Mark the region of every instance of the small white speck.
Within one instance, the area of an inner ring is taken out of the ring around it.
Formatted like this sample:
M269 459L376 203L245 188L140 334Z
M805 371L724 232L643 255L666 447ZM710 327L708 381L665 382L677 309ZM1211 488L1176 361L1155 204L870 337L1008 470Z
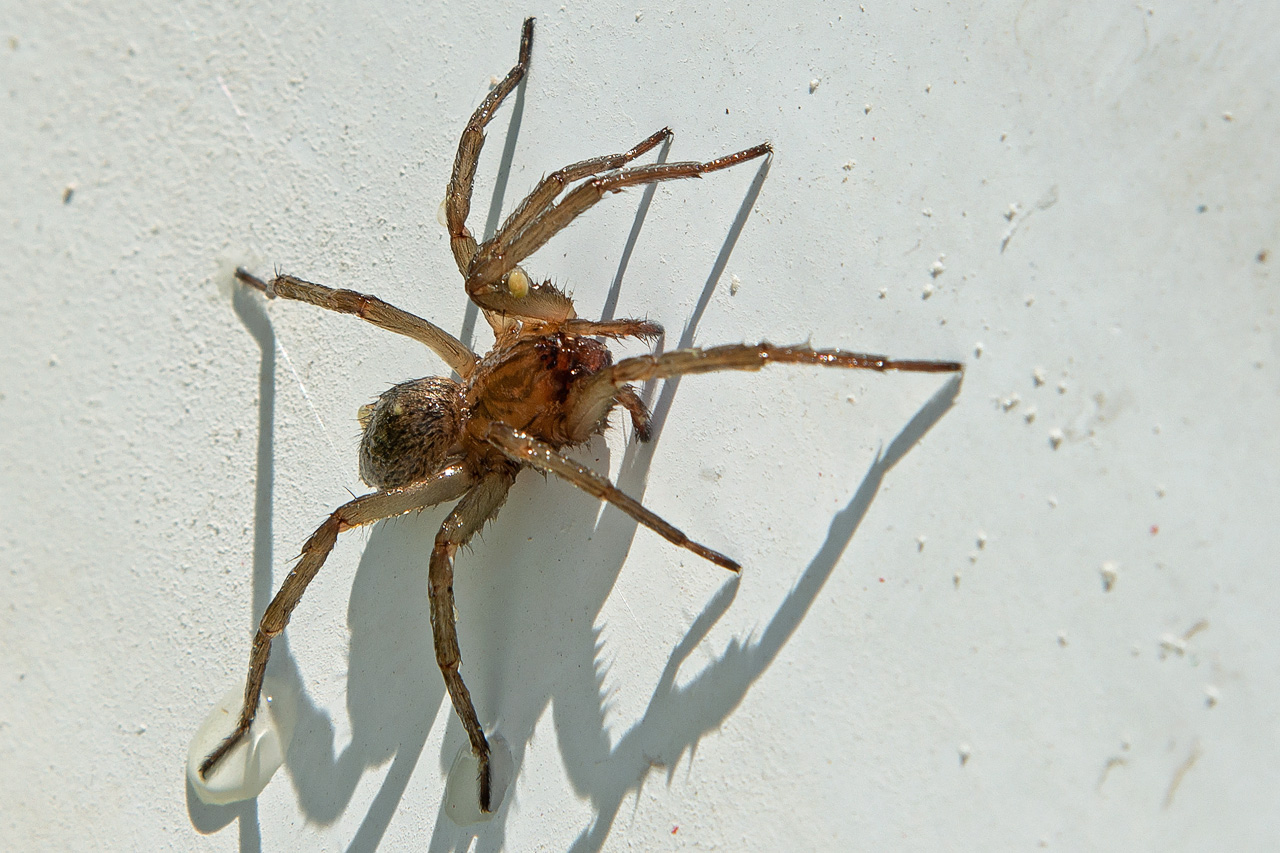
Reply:
M1211 685L1205 686L1205 703L1207 707L1211 708L1217 705L1220 700L1220 694L1219 689Z
M925 93L930 93L932 88L932 84L926 84L925 89Z
M1029 407L1024 416L1024 419L1027 424L1031 424L1035 422L1037 415L1037 411L1035 407Z
M1050 508L1056 508L1058 505L1058 499L1052 495L1047 498L1047 502Z
M1006 220L1011 221L1017 215L1018 209L1017 204L1011 203L1003 215Z
M918 552L923 552L926 542L926 537L923 535L921 535L916 538Z
M857 402L856 395L850 394L846 396L846 401L851 404L856 404Z
M1038 387L1043 386L1047 380L1046 371L1040 367L1033 368L1032 376L1034 385Z
M1000 401L1000 405L1003 411L1007 412L1018 406L1021 401L1020 395L1014 393Z
M944 272L946 268L942 261L947 257L943 253L932 265L930 268L930 273L933 278L936 278Z
M1026 307L1031 307L1035 301L1035 297L1032 295L1027 295L1024 299Z
M741 286L741 279L736 275L731 275L730 280L730 294L735 295L738 293Z
M1179 656L1184 656L1187 649L1187 644L1186 640L1171 633L1166 633L1161 636L1159 641L1160 655L1162 659L1167 657L1171 654L1175 654Z
M1155 488L1155 493L1158 498L1162 498L1166 496L1167 492L1163 485L1157 485Z
M966 743L961 743L958 748L958 753L961 766L965 766L972 755L972 748Z
M1057 385L1057 390L1059 394L1066 394L1068 387L1067 383L1064 381L1060 381Z
M934 293L936 287L931 283L925 283L922 288L922 299L928 300Z
M931 218L933 214L931 208L925 208L921 210L922 215L927 218Z
M864 114L869 114L872 109L872 105L868 103L864 105Z
M1229 111L1223 111L1222 117L1225 121L1229 122L1233 121L1234 115Z
M1057 633L1057 642L1059 646L1065 648L1068 644L1068 636L1066 631L1062 630Z
M497 87L501 81L501 78L496 75L492 75L489 82L489 88L493 89Z
M842 169L845 171L852 171L856 164L855 160L850 159L843 164Z
M881 287L878 292L880 300L887 298L887 288Z
M1055 428L1050 432L1049 439L1049 443L1054 450L1057 450L1061 445L1065 439L1065 433L1059 428Z
M819 88L820 84L820 79L814 78L809 81L809 92L812 94Z
M962 573L957 570L953 576L953 583L954 587L958 589L960 585L962 578Z
M643 11L637 11L634 16L636 22L640 22L643 16Z
M980 358L984 351L984 346L982 342L977 342L974 347L974 352L975 358Z
M985 532L980 531L977 536L976 540L976 544L979 549L985 549L988 540Z
M1100 573L1104 591L1109 592L1114 588L1118 575L1118 564L1108 561L1103 563L1100 569Z

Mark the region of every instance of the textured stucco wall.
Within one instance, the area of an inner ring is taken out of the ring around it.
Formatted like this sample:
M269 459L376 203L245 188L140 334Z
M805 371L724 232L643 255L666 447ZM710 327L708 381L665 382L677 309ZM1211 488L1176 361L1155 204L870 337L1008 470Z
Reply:
M0 845L8 849L573 849L1248 850L1275 844L1277 660L1278 339L1280 10L1268 3L895 3L719 6L714 10L495 4L145 4L10 3L2 22L0 409L0 757ZM520 105L494 122L475 201L477 226L489 219L505 147L513 147L502 197L508 207L543 173L578 158L623 149L664 124L677 130L669 159L702 158L770 139L778 150L764 177L754 166L606 200L527 264L573 290L582 315L598 315L618 280L616 315L643 314L702 344L766 338L968 362L962 389L935 378L789 369L681 382L654 450L638 452L620 430L578 453L689 533L745 563L739 583L561 484L525 474L496 526L459 559L458 600L466 674L483 718L507 740L519 774L498 816L462 829L441 813L445 774L464 742L434 665L426 613L425 558L443 509L345 536L279 645L273 671L301 691L301 718L287 764L256 802L215 809L193 799L182 775L187 742L214 701L242 675L252 625L302 542L328 510L357 492L354 410L390 383L441 370L424 349L313 307L234 296L227 272L237 262L373 292L459 332L468 316L436 212L464 118L513 59L524 15L539 16L533 71Z

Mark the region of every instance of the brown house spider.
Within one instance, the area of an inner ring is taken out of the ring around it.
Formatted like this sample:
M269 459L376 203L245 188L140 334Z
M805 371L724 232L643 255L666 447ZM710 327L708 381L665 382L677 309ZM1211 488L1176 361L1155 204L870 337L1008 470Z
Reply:
M625 153L584 160L547 175L511 214L492 238L478 245L466 224L484 128L529 69L533 32L533 18L524 22L518 62L475 111L462 134L444 204L451 247L468 295L481 308L497 339L490 353L480 358L442 328L370 296L278 274L270 283L238 268L235 277L271 297L284 297L353 315L429 346L461 379L429 377L396 385L361 410L360 476L376 490L335 509L303 546L299 560L264 613L254 639L242 708L235 729L199 766L202 777L246 734L258 707L272 639L285 629L291 614L343 531L461 497L439 530L429 561L430 612L437 663L479 764L479 804L484 811L491 810L490 748L461 674L452 585L454 553L498 512L519 472L528 467L553 474L610 503L671 542L735 573L741 567L732 559L698 543L614 487L610 481L561 453L603 431L615 405L626 409L640 441L649 439L649 411L631 382L724 370L758 370L772 361L885 371L960 372L959 362L908 360L811 347L739 344L634 357L614 363L609 349L595 337L653 339L662 333L658 325L642 320L591 321L577 318L571 299L548 282L536 283L517 265L605 195L628 187L706 174L772 153L768 142L712 161L626 166L670 137L665 127ZM569 184L587 178L562 198L556 201Z

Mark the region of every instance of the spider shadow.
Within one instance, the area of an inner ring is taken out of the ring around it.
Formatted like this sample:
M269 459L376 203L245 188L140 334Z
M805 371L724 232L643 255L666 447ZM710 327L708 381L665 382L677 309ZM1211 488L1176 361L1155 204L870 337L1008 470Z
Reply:
M367 769L393 761L352 845L352 849L376 849L425 744L431 722L421 711L440 707L444 692L431 652L424 564L410 557L430 552L431 541L420 542L425 525L379 524L396 535L375 537L366 547L353 586L348 615L352 638L347 698L353 739L335 755L336 729L329 715L310 699L289 644L289 631L274 639L267 673L297 697L298 720L285 763L302 811L314 822L328 824L340 817ZM261 296L237 286L233 298L234 310L261 350L253 554L252 631L271 600L274 584L273 520L276 339ZM197 830L207 835L238 819L241 853L260 853L262 846L256 799L222 806L201 803L188 781L187 797L189 817ZM425 655L399 642L403 637L428 637ZM403 543L405 533L414 538Z
M677 672L731 603L738 586L736 579L725 583L673 649L640 721L621 737L608 753L580 766L594 778L588 791L595 813L590 825L584 828L569 850L581 853L601 850L624 799L632 792L638 793L653 767L669 767L667 780L686 751L692 754L703 735L717 730L743 699L751 686L769 667L805 617L869 509L886 475L952 407L961 387L960 376L953 376L922 406L884 451L877 455L848 504L833 516L826 539L766 625L745 640L733 639L716 660L706 666L684 686L675 685Z
M628 517L607 507L603 518L599 501L553 478L524 477L518 482L500 521L486 531L482 591L471 589L477 601L469 606L467 568L460 560L457 583L460 641L466 658L481 662L483 669L466 677L483 720L497 719L496 729L509 746L516 778L536 725L549 704L571 784L586 798L596 787L597 764L611 753L603 703L602 673L597 668L601 639L595 625L628 553L637 526ZM766 179L770 161L765 158L743 198L680 339L680 346L689 346ZM504 810L511 798L510 788L493 821L460 828L440 810L430 850L501 850L505 843ZM619 483L639 496L656 441L674 396L676 383L668 383L654 408L654 436L649 452L636 458L634 445L627 451L626 478ZM625 272L657 188L646 186L605 301L603 318L613 318ZM578 453L598 469L609 469L608 447L598 439ZM443 759L467 747L456 719L450 714ZM537 542L538 566L527 565L529 541ZM658 162L665 161L670 143L659 149ZM547 531L555 530L554 542L548 542Z
M262 299L248 290L233 284L233 310L260 348L258 435L254 511L252 594L250 632L256 629L258 622L270 601L273 589L273 522L276 338ZM262 846L256 799L222 806L210 805L200 801L188 780L186 790L189 817L198 831L208 834L217 831L233 820L239 820L239 849L245 853L258 853ZM289 651L287 636L282 636L273 643L269 672L286 689L301 697L299 705L299 721L304 727L320 713L306 697L296 663Z

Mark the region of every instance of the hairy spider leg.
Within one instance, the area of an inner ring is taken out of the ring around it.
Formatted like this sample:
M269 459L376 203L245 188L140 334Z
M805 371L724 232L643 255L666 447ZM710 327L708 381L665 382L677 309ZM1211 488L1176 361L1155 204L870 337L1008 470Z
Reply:
M484 309L507 315L546 322L561 322L569 317L531 299L533 292L522 298L504 286L504 279L516 266L608 193L618 192L627 187L700 176L769 154L773 149L768 142L706 162L693 161L653 164L623 169L585 181L568 193L560 203L548 205L535 216L528 217L521 228L503 228L478 248L466 272L465 289L474 302Z
M663 327L659 324L644 320L622 318L614 320L595 321L575 318L558 325L558 330L571 335L586 336L600 336L615 339L634 337L644 341L655 340L663 335Z
M461 465L453 465L425 480L402 489L377 491L357 498L341 506L326 519L303 546L299 561L287 577L262 616L253 643L243 704L235 729L204 760L198 769L202 777L230 751L249 729L257 711L272 640L283 632L295 607L329 555L339 533L345 530L424 508L464 495L476 485L475 478Z
M235 275L242 282L264 293L269 297L281 297L305 302L342 313L353 314L380 328L409 337L426 345L462 377L470 377L478 361L478 357L459 340L431 322L391 305L376 297L345 289L336 289L306 281L290 275L277 275L269 284L241 268L237 268Z
M490 748L480 723L469 692L460 674L461 656L457 635L453 578L453 556L488 520L495 516L504 502L519 469L512 465L509 469L489 473L473 486L445 520L436 538L429 563L429 589L430 613L436 658L456 712L466 731L473 751L479 762L478 782L480 807L485 812L491 811Z
M498 234L520 230L549 206L568 184L599 173L617 169L646 153L672 135L670 128L662 128L626 152L592 158L569 165L544 177L507 218L498 230ZM571 298L554 288L532 286L529 276L517 266L513 266L504 282L498 283L497 289L519 299L519 312L501 312L482 306L491 322L504 316L534 317L556 323L576 321L576 313ZM623 336L649 337L648 327L640 326L634 331L622 331ZM579 334L611 334L607 331L575 331ZM638 325L644 321L621 321Z
M474 179L479 156L485 142L484 129L492 119L501 103L516 87L526 74L530 64L533 36L534 18L530 17L524 21L517 63L500 83L487 95L476 109L461 136L446 196L446 219L452 251L460 273L465 276L478 245L465 224L470 211Z
M510 458L538 469L558 476L599 499L607 501L677 546L685 548L717 565L734 572L740 571L740 565L726 556L689 539L685 534L618 489L606 478L560 453L550 445L500 422L491 425L485 438Z
M590 158L570 165L546 175L520 203L501 225L499 232L517 232L522 229L535 217L552 204L568 184L598 174L619 169L674 136L671 128L664 127L627 151L621 153Z
M758 344L735 344L702 349L696 348L678 350L658 355L643 355L625 359L583 380L574 391L569 406L569 429L571 434L589 436L615 402L627 405L624 394L630 383L682 375L731 370L757 371L770 363L789 363L871 370L937 373L963 372L963 365L956 362L920 360L896 360L880 355L857 353L837 349L815 350L805 345L777 346L763 342Z

